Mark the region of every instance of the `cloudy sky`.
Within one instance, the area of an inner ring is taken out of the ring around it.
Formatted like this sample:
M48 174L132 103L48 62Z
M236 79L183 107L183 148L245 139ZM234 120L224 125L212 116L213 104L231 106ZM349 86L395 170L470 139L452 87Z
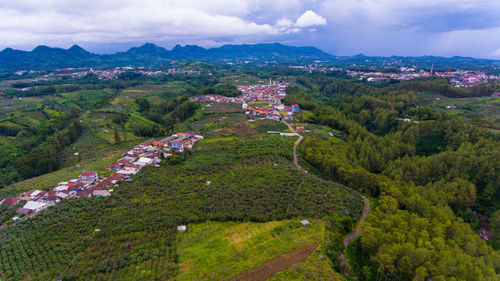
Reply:
M248 0L29 0L5 0L0 2L0 49L7 47L29 50L40 44L62 47L78 44L91 51L99 53L122 51L145 42L152 42L170 49L176 44L196 44L206 47L243 43L276 42L299 46L311 45L336 55L351 55L358 54L387 56L394 55L429 55L452 56L456 55L500 59L500 0Z

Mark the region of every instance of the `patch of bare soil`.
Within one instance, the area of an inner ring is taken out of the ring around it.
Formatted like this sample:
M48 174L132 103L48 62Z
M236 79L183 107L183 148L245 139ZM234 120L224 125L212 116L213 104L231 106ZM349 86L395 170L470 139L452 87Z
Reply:
M304 246L288 252L282 254L271 259L267 261L263 264L259 266L245 271L226 279L228 281L263 281L271 277L277 273L292 267L298 264L305 262L309 255L313 253L316 248L320 245L320 242L316 242L316 243Z
M229 127L224 128L213 131L215 133L219 134L234 135L232 134L241 135L251 135L258 134L258 131L248 126L247 124L243 123L238 123L234 124Z

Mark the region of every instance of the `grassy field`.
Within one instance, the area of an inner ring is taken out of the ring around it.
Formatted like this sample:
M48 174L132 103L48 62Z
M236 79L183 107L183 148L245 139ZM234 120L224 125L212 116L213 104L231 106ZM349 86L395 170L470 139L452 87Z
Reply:
M309 256L306 262L299 264L288 269L278 273L271 278L266 281L290 281L294 280L298 281L305 280L336 280L343 280L341 275L334 271L333 266L331 260L324 256L318 248L314 253Z
M324 223L316 220L309 226L302 226L299 219L294 220L274 221L264 223L238 222L229 222L225 223L215 222L208 222L190 225L191 231L179 235L178 249L179 263L179 274L175 280L222 280L247 269L257 266L282 253L322 240L324 235Z
M461 117L466 123L470 123L474 122L479 124L484 127L488 127L492 126L500 128L500 97L485 97L463 98L450 98L434 94L421 95L423 105L432 108L430 109L441 111ZM456 109L447 109L446 106L456 106Z

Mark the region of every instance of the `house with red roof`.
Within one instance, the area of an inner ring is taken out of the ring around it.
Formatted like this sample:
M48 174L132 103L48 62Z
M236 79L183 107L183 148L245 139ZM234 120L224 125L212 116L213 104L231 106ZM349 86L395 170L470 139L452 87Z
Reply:
M21 196L22 198L27 201L30 200L36 200L42 196L46 193L46 191L38 190L31 190L29 191L21 194Z
M9 206L13 206L17 204L21 201L21 199L12 197L8 197L6 198L1 201L0 200L0 204L8 205Z

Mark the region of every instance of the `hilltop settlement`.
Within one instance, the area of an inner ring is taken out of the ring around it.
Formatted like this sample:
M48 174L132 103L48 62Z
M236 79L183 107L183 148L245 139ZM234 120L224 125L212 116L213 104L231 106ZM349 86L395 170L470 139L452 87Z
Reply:
M285 106L281 101L286 95L286 90L288 83L281 82L279 83L259 84L250 86L244 85L236 85L236 88L243 94L237 97L230 97L215 95L208 95L190 98L192 102L218 103L237 103L242 105L242 109L245 110L245 113L253 116L257 116L268 119L280 122L282 120L291 121L293 114L300 111L299 105L295 104L291 106ZM259 106L259 102L269 102L268 106Z
M197 132L192 131L190 132L180 132L160 140L150 140L137 145L130 150L124 153L122 158L105 168L113 173L106 177L100 175L95 171L85 171L80 174L78 178L72 179L58 183L57 186L49 190L32 190L22 193L16 197L8 197L1 201L0 204L14 206L18 204L22 201L26 201L23 207L18 209L16 213L20 215L28 215L36 213L67 198L76 197L102 197L109 196L119 181L130 181L130 175L135 174L145 167L159 165L163 159L172 156L174 152L182 153L187 149L192 149L193 145L199 140L204 138ZM21 219L18 217L13 217L14 222Z

